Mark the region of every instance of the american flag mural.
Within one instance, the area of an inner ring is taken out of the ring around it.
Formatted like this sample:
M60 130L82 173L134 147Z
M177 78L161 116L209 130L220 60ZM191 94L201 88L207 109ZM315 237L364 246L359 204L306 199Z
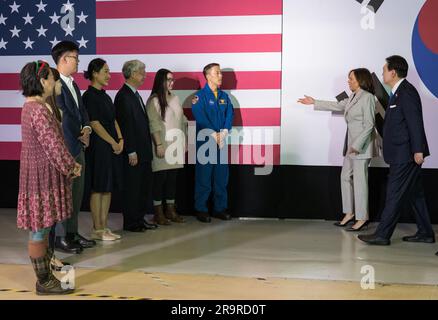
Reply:
M186 0L146 0L112 1L70 0L0 0L0 160L18 160L21 140L20 124L21 108L24 100L19 91L19 72L25 63L38 59L46 60L54 66L49 50L60 40L72 40L80 46L80 57L79 74L73 75L81 90L86 90L88 83L83 77L82 72L93 58L100 57L106 60L111 70L112 78L106 90L113 98L124 81L121 71L124 62L131 59L139 59L146 64L147 78L140 92L144 100L148 98L156 71L161 68L173 70L175 78L175 93L179 96L189 120L193 120L190 101L195 91L205 84L202 72L204 65L213 62L220 63L224 72L223 89L229 93L235 107L234 133L239 139L230 139L231 143L238 152L230 157L230 162L236 164L263 164L259 157L269 152L264 164L279 164L280 159L282 25L282 0Z

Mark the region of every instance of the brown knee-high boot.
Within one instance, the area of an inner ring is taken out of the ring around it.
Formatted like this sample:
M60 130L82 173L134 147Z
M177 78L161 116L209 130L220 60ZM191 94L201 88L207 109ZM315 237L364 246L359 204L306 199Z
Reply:
M154 219L157 224L162 225L168 225L172 224L170 222L165 216L163 212L163 208L162 205L158 205L154 206Z
M63 289L59 280L53 275L50 264L51 260L53 254L48 242L48 236L42 241L28 241L28 250L30 259L32 263L33 268L37 278L36 287L36 293L39 295L51 295L68 294L74 291L71 289Z
M37 278L36 289L37 295L61 295L73 293L74 289L63 289L60 282L53 274L50 265L50 258L48 253L42 257L34 258L30 257L31 262Z
M173 222L178 223L184 223L185 221L183 217L177 214L174 204L166 204L165 217Z

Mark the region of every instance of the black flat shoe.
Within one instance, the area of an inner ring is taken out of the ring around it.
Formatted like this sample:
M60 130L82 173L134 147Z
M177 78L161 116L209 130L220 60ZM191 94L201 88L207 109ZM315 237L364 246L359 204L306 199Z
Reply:
M346 222L347 223L341 224L341 222L339 221L334 223L334 225L340 227L344 227L353 222L354 224L355 220L355 218L354 215L351 219Z
M369 223L369 221L367 221L358 228L348 227L350 228L345 229L346 231L353 232L357 232L362 230L363 229L368 229Z

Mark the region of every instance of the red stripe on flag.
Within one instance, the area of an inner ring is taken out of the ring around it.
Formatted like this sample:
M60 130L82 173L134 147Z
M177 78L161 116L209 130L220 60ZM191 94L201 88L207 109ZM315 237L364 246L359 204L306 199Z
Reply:
M228 163L235 165L256 165L260 166L273 165L280 165L280 152L281 148L280 145L228 145ZM187 154L186 157L186 163L193 165L195 163L193 158ZM189 148L189 153L194 152L195 145L191 145Z
M0 90L21 90L20 82L19 77L19 73L0 73Z
M19 160L20 158L21 146L21 142L0 142L0 160Z
M256 126L280 126L281 122L281 108L234 108L234 117L233 126L241 126L245 127ZM184 112L188 119L189 120L194 120L191 108L184 108Z
M2 108L4 107L0 108L0 124L4 124L11 125L21 124L21 114L22 108Z
M235 126L280 126L281 122L281 108L235 108L235 112L233 124ZM7 125L14 125L21 124L21 114L22 108L16 107L18 108L0 108L0 124ZM194 120L192 112L190 108L184 108L184 112L189 120Z
M229 145L229 162L232 164L259 165L280 165L280 145L241 145L237 146Z
M96 39L96 48L97 54L167 54L190 53L219 53L252 52L281 52L282 48L282 38L281 34L257 34L255 35L204 35L182 36L156 36L134 37L100 37Z
M137 0L135 1L108 1L96 2L96 19L133 18L173 17L216 16L228 16L251 15L278 15L282 14L282 0L222 0L219 2L215 0L191 0L189 2L178 0L163 0L159 1L151 0Z
M222 89L226 90L247 89L281 89L281 71L253 71L231 72L225 71L223 74L223 80ZM174 90L197 90L204 86L206 82L202 72L174 72L173 74L175 79ZM111 79L108 86L104 88L107 90L118 90L125 81L123 75L120 73L111 73ZM139 90L151 90L155 76L155 73L147 72L145 82ZM83 91L88 88L89 82L88 80L84 79L82 74L75 75L75 80Z
M259 165L280 165L280 145L271 145L267 146L263 145L240 145L238 146L229 146L229 162L232 164ZM21 142L0 142L0 160L20 160Z
M222 89L228 90L233 89L281 89L281 71L241 71L237 72L223 71L223 80ZM205 85L206 82L202 72L174 72L173 74L175 79L174 90L197 90ZM5 73L0 75L0 90L20 90L19 83L19 74ZM104 88L107 90L119 90L125 80L122 73L114 73L111 73L111 79L108 86ZM82 73L75 74L75 80L81 90L85 90L89 87L90 82L84 78ZM151 90L154 81L155 73L147 72L145 83L140 89L143 90Z

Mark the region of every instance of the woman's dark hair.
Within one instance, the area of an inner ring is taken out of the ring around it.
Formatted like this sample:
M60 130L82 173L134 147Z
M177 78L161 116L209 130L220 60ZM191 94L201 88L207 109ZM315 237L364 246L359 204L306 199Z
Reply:
M40 60L36 61L27 63L22 69L20 73L20 85L23 91L23 95L26 97L35 96L42 96L44 92L44 89L40 81L42 79L48 79L50 72L50 67L47 62Z
M167 86L167 78L168 74L171 74L172 72L166 69L161 69L156 72L153 86L150 97L151 98L156 96L158 99L161 111L160 113L163 121L164 122L166 109L168 105L167 98L168 93Z
M386 57L386 61L388 65L388 70L390 71L395 70L395 71L399 78L406 78L408 73L409 66L408 63L405 58L402 57L397 55L394 55L387 58Z
M89 79L91 82L93 79L93 73L95 72L97 73L101 71L104 66L107 62L104 60L100 58L96 58L92 60L91 60L86 71L84 71L84 75L85 79Z
M355 77L359 84L360 88L374 95L375 93L372 76L369 70L365 68L358 68L350 71L350 73L353 73Z
M50 105L57 120L61 122L62 121L61 114L61 113L58 106L56 102L56 85L53 90L53 91L52 95L47 98L46 102ZM60 78L60 74L57 69L53 68L51 68L51 70L53 74L54 80L55 82L59 80Z

